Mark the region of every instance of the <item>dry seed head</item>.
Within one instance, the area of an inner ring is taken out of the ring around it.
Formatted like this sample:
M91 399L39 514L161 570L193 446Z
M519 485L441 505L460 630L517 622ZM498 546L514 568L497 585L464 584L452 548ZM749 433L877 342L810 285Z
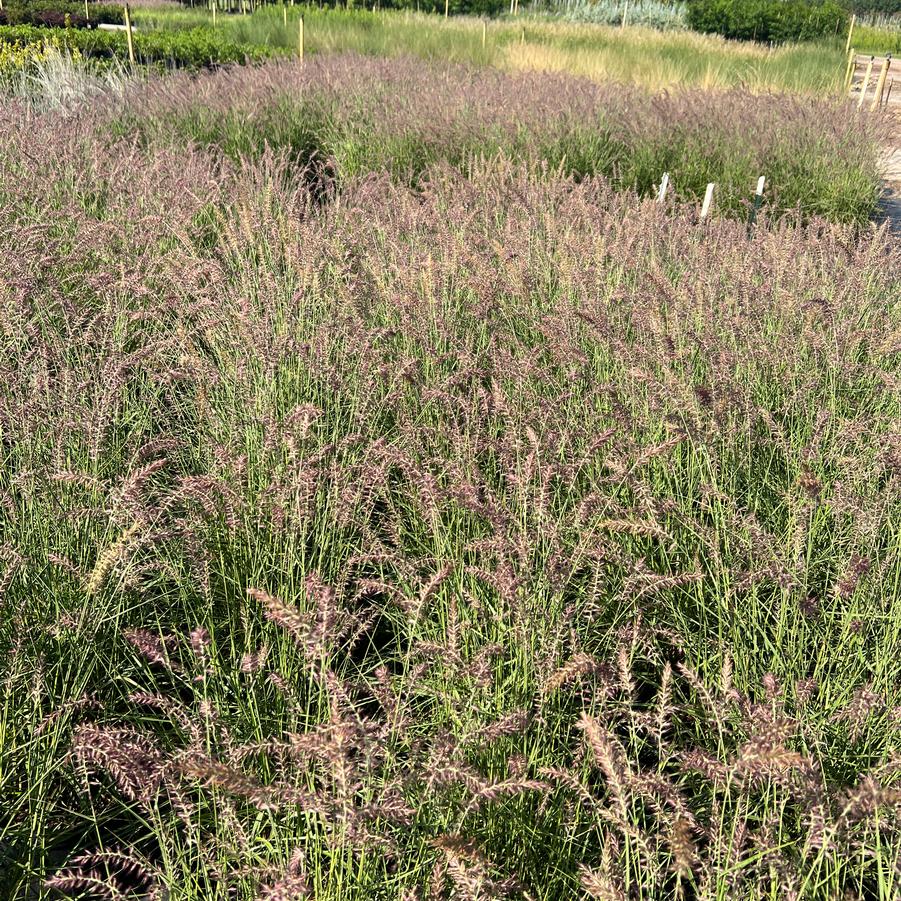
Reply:
M657 739L661 741L669 726L669 722L673 709L671 698L672 686L672 666L668 660L663 667L660 687L658 692L655 727Z
M602 665L592 656L584 652L580 652L552 674L543 685L542 694L546 696L574 681L583 675L597 673L603 671Z
M190 642L193 652L198 656L202 657L206 655L210 645L211 639L209 631L205 627L199 626L190 633Z
M173 669L165 643L162 639L145 629L135 628L125 629L123 634L127 641L134 646L148 662L161 664L168 669Z
M206 758L201 755L194 755L183 761L179 767L184 775L198 779L206 786L219 788L248 800L261 810L273 810L279 807L277 791L263 785L235 768L210 758Z
M627 699L631 700L635 694L635 686L631 671L630 655L629 648L624 644L620 644L617 653L617 666L621 688Z
M801 678L795 684L795 696L799 705L803 707L816 694L818 687L816 680L809 678Z
M297 901L297 899L312 897L312 890L307 877L303 872L292 873L288 872L273 884L262 889L257 897L262 901Z
M108 575L116 565L126 554L137 537L142 524L139 520L135 520L122 534L100 554L85 584L85 592L90 597L95 596L101 589Z
M822 483L808 467L803 466L799 478L799 484L806 495L812 499L818 498L822 491Z
M670 834L669 841L673 864L673 872L684 880L690 878L698 859L697 849L695 844L692 825L688 818L678 814L674 819Z
M578 726L583 732L596 764L605 775L611 792L620 810L624 815L627 805L627 784L629 775L625 758L613 737L608 734L597 720L583 712L579 717Z
M780 688L776 679L772 673L767 673L762 677L762 682L767 700L772 701L776 699L780 693Z
M600 870L593 870L581 865L579 869L581 886L588 896L596 901L627 901L627 896L608 873Z
M245 673L253 673L261 671L265 666L268 656L269 651L267 645L261 645L256 651L248 653L242 656L241 665L241 671Z
M732 693L733 665L732 657L727 651L723 656L721 671L721 691L724 696L728 696Z

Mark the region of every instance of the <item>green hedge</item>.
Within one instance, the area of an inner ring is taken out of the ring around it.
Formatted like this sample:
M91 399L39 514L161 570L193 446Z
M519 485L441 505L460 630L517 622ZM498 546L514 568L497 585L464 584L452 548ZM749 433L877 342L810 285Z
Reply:
M232 40L211 28L198 28L169 32L162 31L134 32L135 54L139 61L146 63L160 63L180 68L199 68L261 60L275 55L276 51L266 47L245 44ZM79 51L84 56L101 59L127 59L127 41L124 32L70 29L53 31L55 42L61 47ZM0 26L0 43L20 46L45 43L48 29L26 25L16 26Z
M61 0L53 3L14 3L4 2L0 15L0 25L31 25L47 27L64 27L83 28L95 23L122 24L124 20L123 6L109 5L89 5L90 21L85 17L85 4Z
M688 0L688 26L694 30L706 33L716 33L732 39L778 43L808 40L838 33L848 26L849 12L835 0Z

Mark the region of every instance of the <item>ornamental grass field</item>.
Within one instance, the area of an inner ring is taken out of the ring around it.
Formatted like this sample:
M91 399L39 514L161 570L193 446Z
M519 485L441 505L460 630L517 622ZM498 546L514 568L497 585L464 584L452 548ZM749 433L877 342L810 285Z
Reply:
M256 159L266 152L284 151L298 179L318 191L373 172L386 172L396 181L417 185L433 164L446 163L466 172L475 160L501 156L576 177L603 176L616 188L634 190L643 196L655 193L664 172L669 172L673 194L683 200L703 198L707 183L717 182L717 210L745 218L757 176L764 174L770 183L765 202L772 210L862 224L874 213L881 190L876 142L881 133L881 124L850 115L846 105L835 100L803 100L742 90L650 95L639 89L547 74L510 75L487 69L427 65L409 58L394 61L346 55L304 66L288 63L194 77L183 75L161 80L113 107L90 127L138 142L140 146L180 148L190 143L233 160Z
M490 19L462 16L447 19L410 12L267 5L246 16L221 14L214 20L210 10L180 8L173 3L144 1L134 11L136 60L146 65L189 69L296 55L298 48L298 19L304 15L306 55L350 52L381 57L410 56L499 68L509 71L560 71L604 81L638 85L650 91L741 87L756 92L789 91L818 96L840 96L845 55L841 39L770 46L683 31L661 31L648 27L613 28L567 22L542 16ZM50 29L0 24L0 53L42 48L47 41L91 59L96 70L129 60L124 32L101 32L72 27ZM9 80L5 70L10 67L0 57L0 85ZM16 16L10 6L6 19L19 22L36 18ZM93 5L95 21L109 7ZM83 18L69 16L70 25L83 24Z
M649 27L616 28L572 23L540 16L494 19L461 16L448 19L410 12L333 9L308 6L302 8L309 53L358 53L382 57L415 56L479 65L490 65L510 71L563 71L599 80L636 84L654 92L685 87L724 88L741 86L756 91L790 91L819 95L840 93L844 59L843 42L795 43L777 46L727 41L715 35L655 30ZM287 28L283 9L269 4L246 16L220 16L217 27L225 37L254 49L263 46L295 53L300 6L287 8ZM143 28L166 31L210 26L212 16L206 11L162 8L137 11L135 20Z
M19 899L323 899L327 901L477 899L896 899L901 891L901 620L901 246L886 228L866 221L875 203L877 125L837 103L740 92L652 97L555 75L509 75L420 62L322 56L311 61L131 83L119 93L52 112L7 100L0 113L0 897ZM767 201L753 225L746 205L758 174L768 175ZM700 220L698 194L708 177L722 185L711 217ZM651 192L665 165L676 190L659 204Z

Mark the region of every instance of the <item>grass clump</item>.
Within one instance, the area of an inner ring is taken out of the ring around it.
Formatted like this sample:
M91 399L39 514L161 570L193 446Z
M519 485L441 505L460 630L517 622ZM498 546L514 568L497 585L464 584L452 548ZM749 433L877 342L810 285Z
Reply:
M199 27L169 32L136 32L133 37L136 60L140 63L165 67L188 68L201 68L270 58L274 54L269 48L238 42L210 28ZM8 53L22 53L25 57L35 52L29 48L47 47L101 62L128 60L127 39L123 32L80 29L48 29L31 25L0 25L0 48L9 48Z
M137 95L134 102L115 108L113 128L120 134L138 134L144 142L172 146L193 142L237 158L258 157L272 149L284 149L299 171L318 183L341 185L355 177L383 171L399 182L415 186L435 163L446 163L462 171L479 158L505 157L551 168L576 177L604 176L616 187L651 195L667 171L678 199L700 200L709 181L717 184L717 211L746 218L749 195L761 173L770 181L766 202L773 211L825 216L837 221L865 223L874 211L879 194L878 150L870 124L850 116L844 105L751 94L744 91L650 96L640 91L559 76L534 74L508 75L489 70L429 65L413 60L379 61L351 55L242 70L169 80Z
M857 51L863 53L883 54L890 53L894 55L901 54L901 25L892 28L866 25L857 25L854 30L852 40L854 46Z
M381 57L414 56L514 70L562 71L603 81L614 80L636 84L654 92L689 87L718 88L743 86L758 92L773 90L835 96L841 93L845 58L839 42L791 44L776 48L754 43L739 44L717 36L678 31L663 32L647 27L612 28L555 21L537 17L488 22L484 47L482 20L458 16L448 20L407 12L320 9L307 7L303 10L307 51L313 53L353 52ZM248 16L220 16L218 27L238 41L296 52L298 7L290 8L287 29L280 8L267 6ZM210 25L210 14L199 11L148 10L135 12L136 20L145 28L172 29Z
M298 183L296 163L279 147L233 161L209 149L111 137L96 110L61 117L7 114L0 151L0 239L7 261L0 307L0 527L3 570L0 826L5 897L166 894L177 899L587 897L890 897L897 893L899 673L894 590L899 581L898 247L882 232L780 222L697 221L697 208L644 203L604 182L491 159L462 171L438 162L411 189L378 172L350 180L326 203ZM27 161L38 125L45 166Z
M593 899L889 899L899 895L901 687L896 600L901 577L901 360L898 353L901 251L885 230L868 225L877 183L873 122L835 103L740 91L663 95L555 75L324 53L306 61L123 81L88 104L6 104L0 119L0 645L0 896L12 899L167 898L173 901ZM752 227L745 202L758 173L768 175L767 203ZM714 218L699 222L697 199L709 179L719 184ZM665 170L676 188L663 204L647 197ZM146 40L193 33L146 29Z
M33 44L27 50L15 52L8 68L4 63L5 53L0 54L0 79L8 98L36 110L75 108L87 102L108 102L111 96L122 95L133 76L124 66L106 65L98 68L95 61L83 58L79 54L63 52L49 46L39 53L34 53L35 48Z

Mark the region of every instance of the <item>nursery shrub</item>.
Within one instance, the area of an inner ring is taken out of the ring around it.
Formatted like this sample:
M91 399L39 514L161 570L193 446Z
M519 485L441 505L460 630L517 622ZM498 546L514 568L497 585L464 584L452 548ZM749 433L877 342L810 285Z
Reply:
M835 34L848 24L849 15L846 9L834 0L815 2L811 0L689 0L687 18L689 26L696 31L719 34L730 39L758 41L776 43L809 40Z

